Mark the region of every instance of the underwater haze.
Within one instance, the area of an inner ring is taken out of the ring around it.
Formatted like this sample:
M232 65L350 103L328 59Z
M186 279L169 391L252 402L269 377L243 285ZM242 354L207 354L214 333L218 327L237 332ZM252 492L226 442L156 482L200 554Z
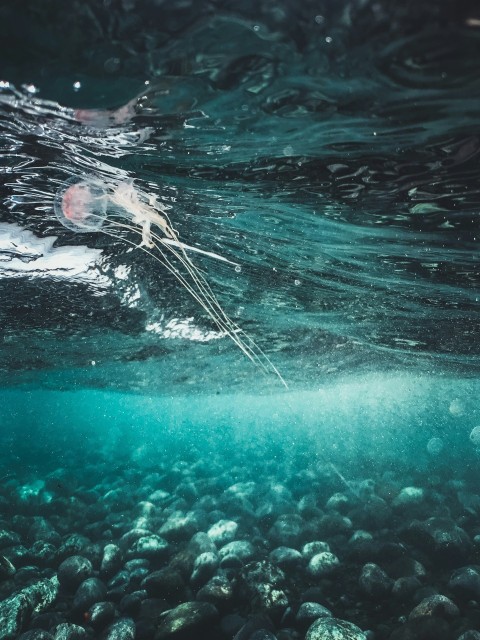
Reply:
M221 0L4 0L0 14L0 640L480 640L480 191L480 6L472 0L229 1Z

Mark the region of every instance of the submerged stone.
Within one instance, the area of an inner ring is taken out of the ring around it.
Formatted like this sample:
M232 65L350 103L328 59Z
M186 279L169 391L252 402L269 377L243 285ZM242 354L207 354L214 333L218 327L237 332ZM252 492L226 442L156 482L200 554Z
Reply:
M350 622L336 618L330 617L321 617L313 623L306 633L305 640L367 640L367 635L357 626Z
M168 612L160 624L155 635L155 640L161 640L171 638L177 640L185 638L193 638L197 634L203 631L210 631L213 624L218 620L218 610L212 605L205 602L187 602L178 606L174 609Z

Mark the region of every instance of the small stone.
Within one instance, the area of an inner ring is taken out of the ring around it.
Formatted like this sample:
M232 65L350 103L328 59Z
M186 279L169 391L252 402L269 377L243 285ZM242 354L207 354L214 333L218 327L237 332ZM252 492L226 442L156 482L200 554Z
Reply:
M330 617L321 617L312 624L306 633L305 640L367 640L367 636L362 630L352 623L341 619Z
M167 520L162 526L159 531L160 535L169 541L178 542L191 538L193 534L199 531L200 527L199 521L193 512L189 512L185 514L181 511L176 511L171 514Z
M313 541L308 543L303 546L301 552L303 557L309 560L314 556L322 552L330 552L330 547L328 543L323 541Z
M213 576L197 593L196 598L199 601L208 602L216 606L221 609L223 604L230 602L232 600L234 593L232 585L226 576L222 575Z
M400 492L394 499L392 503L393 507L402 507L412 505L416 505L420 504L424 501L425 497L425 493L424 489L416 487L404 487Z
M75 555L64 560L59 567L58 572L58 578L61 585L71 590L76 590L81 583L92 575L93 569L91 562L83 556Z
M362 591L371 598L383 598L389 595L393 586L393 582L383 570L377 565L373 563L369 563L363 566L361 574L359 578L359 585Z
M108 628L104 637L104 640L135 640L136 629L135 624L133 620L129 618L121 618L115 622Z
M92 577L81 583L76 592L73 601L73 607L75 611L83 613L89 609L94 604L104 600L107 593L106 587L100 579Z
M163 560L167 557L169 549L169 543L163 538L154 534L149 534L151 535L141 537L133 543L127 553L127 558L143 558L151 560L154 562L159 562Z
M62 623L57 626L55 630L54 636L54 640L85 640L86 636L85 630L80 626L75 624L67 623Z
M460 636L459 636L457 640L480 640L480 632L475 630L468 630L465 632Z
M313 622L321 617L328 616L326 617L333 616L329 609L318 603L314 602L303 602L299 608L295 618L296 622L301 629L305 630L309 628Z
M293 568L298 566L303 562L303 558L302 554L298 551L294 549L287 547L278 547L269 554L269 560L283 569Z
M458 568L451 576L448 585L449 589L455 594L463 598L468 598L477 600L480 599L480 567L474 565Z
M155 640L171 639L188 634L190 638L203 631L209 631L218 618L218 610L212 605L205 602L186 602L169 611L160 623L157 631L155 635Z
M219 565L219 559L217 555L211 552L206 552L199 555L195 560L192 574L190 579L192 583L197 585L206 583L215 573Z
M249 541L243 540L235 540L226 544L219 549L218 554L222 562L230 556L234 556L243 562L250 560L255 555L255 550L253 546Z
M448 597L441 595L433 595L422 600L411 612L409 616L409 620L414 620L414 619L426 616L437 616L450 618L457 617L460 613L458 608Z
M322 577L332 574L340 565L340 561L335 555L328 551L324 551L313 556L308 565L307 569L310 574L315 577Z
M222 519L214 524L207 532L208 537L218 546L222 546L230 542L234 539L238 529L238 525L235 521Z
M104 547L100 570L101 575L106 578L112 577L121 568L123 560L123 555L121 550L116 544L108 544Z
M86 614L85 618L89 625L93 627L96 630L100 630L104 628L113 621L115 614L115 608L112 602L104 601L106 602L99 602L92 605Z

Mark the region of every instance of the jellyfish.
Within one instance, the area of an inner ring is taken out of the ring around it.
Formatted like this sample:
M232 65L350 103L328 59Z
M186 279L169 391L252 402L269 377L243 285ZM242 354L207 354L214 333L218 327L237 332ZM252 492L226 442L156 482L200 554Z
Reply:
M54 211L59 221L69 230L82 233L100 231L117 238L116 229L127 229L137 233L142 237L139 245L127 240L147 253L166 268L201 306L222 334L229 336L233 341L248 358L266 372L271 370L287 389L287 384L275 366L254 340L233 321L229 317L222 307L204 276L194 264L187 253L192 251L233 264L235 264L222 256L181 242L169 219L166 207L159 202L155 196L147 194L137 189L132 180L115 181L111 180L101 180L94 176L72 177L61 186L54 199ZM180 270L176 265L175 260L184 268Z

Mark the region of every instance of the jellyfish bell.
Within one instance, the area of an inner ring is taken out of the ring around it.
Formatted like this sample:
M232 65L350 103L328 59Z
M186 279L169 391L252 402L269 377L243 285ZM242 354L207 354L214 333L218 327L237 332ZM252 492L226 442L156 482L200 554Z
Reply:
M86 177L82 178L74 177L66 181L58 191L54 200L54 209L57 219L68 229L75 232L86 233L98 231L102 226L106 217L109 195L106 186L99 180L93 177Z

